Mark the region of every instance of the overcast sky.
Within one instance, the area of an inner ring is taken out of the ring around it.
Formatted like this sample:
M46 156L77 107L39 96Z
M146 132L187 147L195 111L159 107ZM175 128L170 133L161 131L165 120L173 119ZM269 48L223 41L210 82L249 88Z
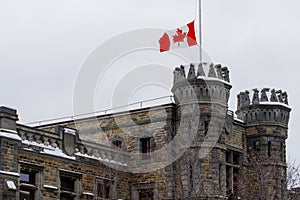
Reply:
M138 0L91 0L87 1L79 0L48 0L44 1L30 0L0 0L0 61L1 71L0 76L1 104L18 110L21 122L28 122L73 115L73 93L77 77L84 62L93 50L104 42L117 35L132 30L147 28L173 29L181 26L194 19L196 7L196 0L154 0L150 1ZM246 89L268 86L288 91L289 101L292 108L288 144L288 153L300 161L299 144L300 136L298 132L300 125L297 121L300 116L300 106L298 57L300 57L300 29L299 25L300 13L300 2L296 0L203 0L202 4L203 28L203 47L214 62L229 66L233 88L231 92L230 109L235 110L237 93ZM175 61L167 60L164 64L174 68ZM168 88L157 93L150 94L159 97L162 91L169 95ZM116 84L114 79L106 84ZM149 97L149 93L140 99L144 99ZM117 64L122 66L122 60ZM171 82L172 74L168 78Z

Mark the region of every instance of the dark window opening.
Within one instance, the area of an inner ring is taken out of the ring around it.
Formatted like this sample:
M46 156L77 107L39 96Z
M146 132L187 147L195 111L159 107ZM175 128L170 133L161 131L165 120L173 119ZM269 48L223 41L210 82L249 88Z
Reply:
M75 180L67 177L62 177L60 178L61 190L73 192L74 190L74 188Z
M221 179L222 175L222 166L220 163L219 168L219 186L221 189L222 181L222 177Z
M122 145L122 141L118 140L116 140L111 143L115 146L114 147L121 149Z
M239 165L240 163L240 155L237 153L233 153L233 164L235 165Z
M95 198L96 200L109 199L113 199L113 197L111 195L113 182L109 180L100 179L96 179L96 198Z
M226 188L227 194L231 193L232 191L232 175L231 170L232 168L228 166L226 166Z
M34 200L34 190L22 190L22 188L19 192L19 200Z
M141 146L142 159L150 159L151 147L151 138L142 138L141 140L140 138Z
M23 183L31 184L35 184L35 174L36 173L32 172L21 171L20 176L20 182Z
M21 169L20 176L20 183L19 199L22 200L34 200L35 194L35 182L36 172L28 171L22 171Z
M269 141L268 144L268 157L271 157L271 141Z
M284 160L284 147L282 141L280 144L280 150L281 160Z
M61 195L60 198L60 200L74 200L74 197L66 195Z
M239 184L240 186L239 181L239 169L237 168L233 168L233 195L237 200L237 196L239 189Z
M226 152L226 163L232 163L231 158L231 152Z
M204 121L204 133L206 136L208 132L209 122L207 119Z
M253 141L253 146L255 151L260 152L260 142L258 141L254 142Z
M139 200L154 200L154 194L152 190L143 190L139 191Z

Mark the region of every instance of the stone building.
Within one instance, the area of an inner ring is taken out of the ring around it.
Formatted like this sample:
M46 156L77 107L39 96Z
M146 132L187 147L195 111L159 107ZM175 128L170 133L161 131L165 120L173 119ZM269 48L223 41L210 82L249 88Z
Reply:
M110 113L34 126L19 124L16 110L0 106L0 154L1 158L0 173L0 199L18 199L22 200L45 199L49 200L110 199L134 200L157 199L264 199L287 199L286 178L286 141L288 134L288 123L291 110L288 105L287 93L280 90L265 88L261 90L244 91L237 95L237 109L235 113L228 108L231 87L228 68L217 65L201 63L197 65L183 66L174 70L174 82L172 90L174 102L143 108Z

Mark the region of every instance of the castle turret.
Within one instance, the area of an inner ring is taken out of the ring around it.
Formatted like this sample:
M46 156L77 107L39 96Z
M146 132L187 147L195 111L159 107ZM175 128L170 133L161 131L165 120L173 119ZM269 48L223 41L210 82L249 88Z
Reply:
M183 141L180 148L185 153L177 162L178 178L180 185L182 199L198 198L215 198L215 195L226 196L226 187L222 182L216 181L225 178L220 174L225 174L225 167L224 163L226 148L222 140L225 121L228 114L228 102L230 94L231 85L229 82L229 68L218 65L203 63L199 64L191 64L188 66L182 66L174 70L174 82L172 90L177 108L177 116L176 135L184 135L179 139ZM198 184L185 183L192 181Z
M257 88L250 91L241 92L238 96L237 117L245 122L247 147L248 154L247 159L244 160L247 171L247 176L245 179L249 181L249 183L245 182L246 188L254 194L256 194L264 199L286 199L286 147L285 142L288 135L288 125L291 109L288 105L287 93L279 90L264 88L259 91ZM252 93L252 99L250 99L250 95Z

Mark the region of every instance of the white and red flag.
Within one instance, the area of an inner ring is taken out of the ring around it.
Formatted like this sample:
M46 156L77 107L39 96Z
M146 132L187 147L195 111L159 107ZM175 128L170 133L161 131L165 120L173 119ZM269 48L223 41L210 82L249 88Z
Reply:
M195 21L192 21L186 25L176 29L172 30L166 31L163 35L159 40L160 48L160 52L162 52L167 51L171 49L188 47L193 46L198 44L196 34Z

